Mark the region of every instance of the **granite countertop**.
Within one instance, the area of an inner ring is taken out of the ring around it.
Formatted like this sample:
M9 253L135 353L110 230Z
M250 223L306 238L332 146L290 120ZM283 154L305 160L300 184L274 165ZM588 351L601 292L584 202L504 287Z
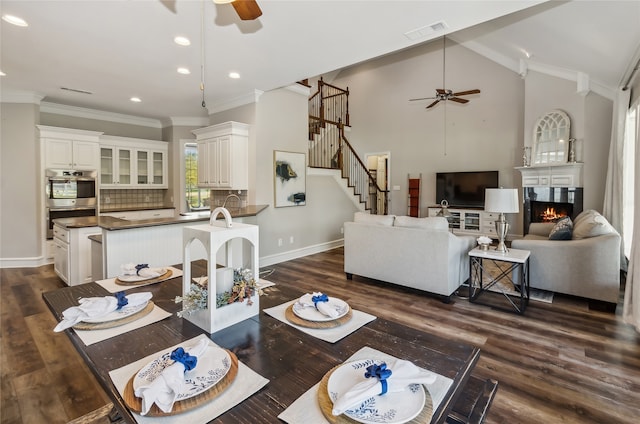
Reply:
M161 225L169 225L179 223L209 221L210 216L210 212L200 212L189 215L181 215L176 217L164 218L158 218L142 220L127 220L118 218L102 216L91 217L63 218L55 219L54 223L59 225L66 229L90 227L97 226L110 231L154 226ZM228 209L232 218L236 218L247 217L256 215L268 207L268 205L249 205L242 208L232 208ZM224 219L224 217L220 214L217 219Z

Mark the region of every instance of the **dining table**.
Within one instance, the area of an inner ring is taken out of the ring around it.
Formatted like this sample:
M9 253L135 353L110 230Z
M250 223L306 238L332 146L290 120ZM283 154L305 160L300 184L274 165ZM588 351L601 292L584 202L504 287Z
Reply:
M86 346L72 327L64 331L113 403L113 415L119 415L124 422L136 423L136 419L110 377L110 372L156 353L204 334L216 344L234 353L239 361L269 381L266 385L245 400L210 421L218 423L268 423L281 422L278 416L300 397L323 378L328 371L344 362L363 347L369 347L393 356L410 361L416 365L450 379L451 383L427 423L470 422L464 419L455 421L455 411L465 410L469 414L483 403L482 420L495 391L495 383L487 395L487 384L471 376L480 355L480 349L471 345L418 330L387 319L377 318L334 343L319 339L267 314L263 310L296 299L305 294L294 286L277 284L265 289L259 300L260 312L255 316L211 334L178 315L182 305L174 300L182 294L182 277L175 277L162 282L142 287L126 287L126 293L151 292L154 304L170 313L170 317ZM61 320L66 309L77 305L80 298L108 296L112 294L95 281L79 285L66 287L43 293L43 299L57 320Z

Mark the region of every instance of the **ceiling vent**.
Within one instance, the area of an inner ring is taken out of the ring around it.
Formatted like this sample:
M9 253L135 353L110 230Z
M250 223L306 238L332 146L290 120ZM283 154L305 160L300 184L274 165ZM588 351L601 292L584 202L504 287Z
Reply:
M79 89L75 89L66 87L61 87L61 90L63 90L77 93L84 94L92 95L93 93L89 91Z
M444 21L440 21L432 24L409 31L404 34L407 38L413 41L425 38L438 32L444 31L448 26Z

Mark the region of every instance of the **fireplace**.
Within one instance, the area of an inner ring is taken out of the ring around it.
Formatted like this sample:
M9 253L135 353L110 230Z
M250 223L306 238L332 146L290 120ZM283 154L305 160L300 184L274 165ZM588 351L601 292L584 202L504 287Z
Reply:
M569 216L573 220L583 209L583 188L559 187L524 187L524 234L529 233L529 227L532 222L553 222L559 218L565 216Z

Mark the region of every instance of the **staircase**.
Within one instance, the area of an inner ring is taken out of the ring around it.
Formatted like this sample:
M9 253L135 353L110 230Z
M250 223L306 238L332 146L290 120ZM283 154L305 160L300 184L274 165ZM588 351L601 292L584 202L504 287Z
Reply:
M309 167L340 170L342 178L346 180L348 186L353 189L353 193L370 213L384 215L388 213L388 190L381 189L372 175L346 138L344 127L349 125L348 97L349 91L324 82L321 78L318 82L318 89L309 99Z

